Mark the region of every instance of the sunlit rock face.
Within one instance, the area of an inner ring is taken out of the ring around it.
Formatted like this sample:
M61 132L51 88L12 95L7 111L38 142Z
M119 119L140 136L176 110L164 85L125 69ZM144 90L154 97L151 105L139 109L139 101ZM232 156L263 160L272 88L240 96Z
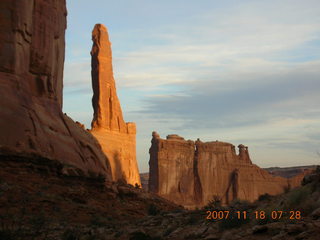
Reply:
M215 197L221 199L222 203L227 204L235 199L239 199L251 201L258 199L260 195L267 193L273 195L282 193L286 188L299 186L303 175L289 179L273 176L256 165L252 164L247 147L243 145L239 145L239 154L236 153L235 146L229 143L216 141L212 142L208 142L185 140L181 137L177 135L170 135L165 139L161 139L158 133L153 132L152 143L150 150L149 173L149 191L156 193L176 203L184 206L190 208L202 207Z
M96 24L93 30L92 35L93 44L91 53L92 59L91 63L92 69L92 78L93 96L92 101L94 113L91 132L97 139L100 143L104 152L109 160L111 166L113 181L122 180L133 185L137 184L141 186L139 173L136 158L136 128L135 123L126 123L123 118L122 112L119 100L117 96L115 82L113 75L111 45L106 27L101 24Z
M100 173L110 178L111 176L110 166L98 143L91 134L87 132L62 113L62 98L63 74L65 51L65 40L66 18L67 13L65 0L0 0L0 7L0 101L0 154L4 155L35 156L57 160L63 163L82 169L84 173Z

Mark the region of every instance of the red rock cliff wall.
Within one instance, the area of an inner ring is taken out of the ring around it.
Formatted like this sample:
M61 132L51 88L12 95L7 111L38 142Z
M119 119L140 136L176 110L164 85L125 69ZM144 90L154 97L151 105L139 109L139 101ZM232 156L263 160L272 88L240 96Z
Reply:
M120 102L117 96L115 81L113 76L112 61L112 56L111 45L106 27L101 24L96 24L93 30L92 35L93 44L91 53L92 59L92 78L93 96L92 101L94 112L92 123L92 128L91 132L97 139L100 143L104 152L109 159L111 167L113 180L123 180L132 185L136 184L141 185L136 156L136 128L135 123L126 123L123 118Z
M254 201L262 194L266 193L274 195L283 192L284 188L288 186L288 179L273 176L264 170L251 163L247 147L239 144L239 155L236 155L235 148L232 144L221 142L212 142L204 143L200 141L196 141L196 146L198 154L198 165L200 180L203 192L202 193L202 204L205 205L208 201L212 200L213 196L219 196L225 204L237 198L250 201Z
M35 155L50 159L54 159L66 164L75 166L85 172L89 171L104 174L107 178L111 176L110 166L98 143L91 135L76 124L68 117L62 113L62 97L66 18L67 13L65 0L0 0L0 105L0 154L25 155Z
M166 140L160 138L157 133L153 133L152 145L150 149L150 155L149 190L158 194L178 204L183 205L188 208L201 207L205 205L216 196L220 198L225 205L235 199L254 201L261 195L267 193L273 195L282 193L287 186L295 187L301 184L295 179L288 179L280 177L274 177L266 171L251 163L247 146L239 145L239 155L236 154L235 147L229 143L215 141L215 142L187 141L180 137L176 136L173 137L169 135Z
M193 141L185 141L184 139L174 135L169 135L166 140L162 139L154 133L151 147L149 152L152 157L149 162L150 168L149 189L151 192L155 192L162 196L179 204L184 205L194 204L194 175L193 171L194 157L194 152L195 146ZM156 175L159 178L155 178Z

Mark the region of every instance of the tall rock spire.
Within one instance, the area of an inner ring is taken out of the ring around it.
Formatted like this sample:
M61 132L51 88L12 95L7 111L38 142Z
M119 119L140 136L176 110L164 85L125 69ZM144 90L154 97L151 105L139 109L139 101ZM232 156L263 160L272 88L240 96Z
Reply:
M126 123L123 118L122 112L119 100L117 96L115 82L113 75L111 45L106 27L101 24L96 24L92 33L92 38L93 44L91 53L92 59L91 65L92 67L92 80L93 96L92 101L94 112L91 132L99 142L110 163L112 175L114 181L122 180L133 185L137 184L141 185L136 156L136 128L135 123Z
M92 35L93 46L91 52L92 59L91 63L92 69L91 73L92 77L93 96L92 101L94 112L92 123L92 128L102 128L122 132L126 132L126 123L124 122L120 103L116 93L115 81L113 77L111 42L110 43L107 28L101 24L96 24L93 30Z

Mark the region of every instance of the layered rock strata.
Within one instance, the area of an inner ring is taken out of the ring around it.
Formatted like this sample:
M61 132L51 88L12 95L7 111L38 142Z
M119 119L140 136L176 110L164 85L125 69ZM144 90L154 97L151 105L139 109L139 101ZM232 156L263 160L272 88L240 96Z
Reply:
M153 132L152 144L149 152L150 154L149 191L156 193L163 197L188 208L202 207L215 198L221 199L222 203L227 204L235 199L239 199L251 201L258 199L260 195L267 193L273 195L282 193L286 188L299 186L301 176L289 179L273 176L256 165L252 164L247 147L243 145L239 145L239 154L236 154L235 146L229 143L216 141L212 142L208 142L185 140L181 137L177 135L170 135L165 139L161 139L158 133Z
M101 24L96 24L92 33L92 38L93 44L91 53L92 59L91 63L92 69L92 83L93 93L92 103L94 112L91 132L101 144L103 151L109 159L112 171L112 176L114 181L123 180L128 183L134 185L136 184L141 185L136 156L136 128L135 123L126 123L123 118L122 112L119 100L117 96L115 81L113 75L112 58L111 45L106 27Z
M108 179L111 175L109 162L103 153L99 144L92 135L84 130L71 119L62 113L62 95L65 48L65 40L66 18L67 13L65 0L0 0L0 105L0 127L1 131L0 138L0 155L34 156L57 160L67 166L74 166L86 173L104 174Z

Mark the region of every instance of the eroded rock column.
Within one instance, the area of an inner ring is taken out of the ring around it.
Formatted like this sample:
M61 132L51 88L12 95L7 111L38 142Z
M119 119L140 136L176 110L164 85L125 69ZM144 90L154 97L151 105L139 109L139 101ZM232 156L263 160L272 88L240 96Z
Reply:
M93 94L92 103L94 111L91 133L96 137L100 144L111 165L112 175L114 181L123 180L128 183L133 185L137 184L141 186L136 157L136 127L135 123L126 123L123 118L122 112L119 100L117 96L115 81L113 76L112 57L111 45L106 27L101 24L96 24L92 32L92 38L93 44L91 53L92 59L91 63L92 69L92 82Z

